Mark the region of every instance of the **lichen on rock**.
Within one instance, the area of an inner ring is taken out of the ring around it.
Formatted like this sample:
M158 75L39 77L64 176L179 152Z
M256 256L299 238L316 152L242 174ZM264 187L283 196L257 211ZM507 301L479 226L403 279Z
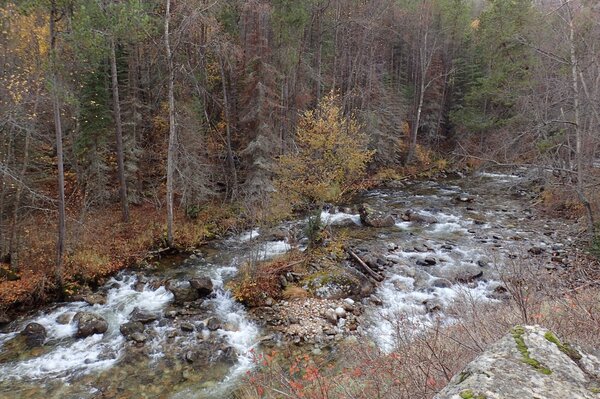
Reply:
M587 399L600 398L599 390L600 360L562 341L552 332L539 326L518 326L466 366L464 370L453 377L448 386L436 395L434 399L511 399L534 398L555 399L574 398Z

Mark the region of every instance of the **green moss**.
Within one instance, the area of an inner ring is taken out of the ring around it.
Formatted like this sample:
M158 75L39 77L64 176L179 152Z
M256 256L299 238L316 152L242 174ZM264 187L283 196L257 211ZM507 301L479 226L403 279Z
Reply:
M552 371L537 360L531 357L529 350L525 342L523 336L526 330L521 326L516 326L510 331L516 344L518 350L522 356L522 361L535 369L539 372L543 374L548 375L552 374Z
M463 399L473 399L474 397L474 393L470 390L464 390L458 395Z
M580 361L582 357L580 353L570 345L567 343L562 343L551 331L547 331L544 336L548 341L555 344L558 348L561 351L571 358L574 362Z
M596 394L600 393L600 388L597 387L593 387L589 389L591 392Z
M475 394L472 390L468 389L466 390L464 390L459 394L460 398L465 399L486 399L486 396L482 394Z

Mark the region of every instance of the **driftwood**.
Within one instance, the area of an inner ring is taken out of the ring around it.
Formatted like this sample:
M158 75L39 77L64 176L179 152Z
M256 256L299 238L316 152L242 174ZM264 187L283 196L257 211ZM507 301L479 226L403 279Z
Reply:
M381 282L384 278L380 275L371 269L358 255L351 250L350 249L346 249L346 250L361 266L370 276L378 282Z

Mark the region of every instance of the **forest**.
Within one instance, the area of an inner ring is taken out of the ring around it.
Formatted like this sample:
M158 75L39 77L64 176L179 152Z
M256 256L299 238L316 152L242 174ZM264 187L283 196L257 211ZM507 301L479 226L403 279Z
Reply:
M118 272L158 257L193 253L207 243L254 229L266 229L328 207L351 204L356 196L387 184L474 173L485 168L523 168L536 177L534 207L551 218L568 220L577 227L572 236L583 253L600 254L600 237L597 228L600 194L600 3L596 0L0 0L0 325L26 310L99 288ZM263 265L232 285L236 298L251 304L260 291L278 295L272 287L276 274L325 247L331 253L348 251L346 245L311 216L307 231L309 255L295 255L266 265L279 271L262 281ZM440 387L427 376L422 387L425 397ZM359 252L349 250L350 255L367 266Z

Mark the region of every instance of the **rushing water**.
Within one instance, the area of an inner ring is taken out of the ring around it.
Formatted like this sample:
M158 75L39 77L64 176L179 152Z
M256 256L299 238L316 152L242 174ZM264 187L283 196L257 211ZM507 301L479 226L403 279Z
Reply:
M261 335L260 328L249 319L243 306L235 302L223 284L235 275L243 261L271 258L287 251L292 247L284 238L269 241L267 232L256 229L217 243L203 250L204 258L195 257L178 266L149 272L142 277L132 272L125 272L110 280L103 289L107 299L106 304L90 306L83 302L60 304L12 324L0 336L0 398L225 398L238 380L253 364L253 351L257 350ZM531 213L515 188L521 180L518 176L486 173L476 178L442 182L419 182L400 189L383 189L368 192L359 200L377 208L387 209L395 215L397 225L384 229L363 228L357 213L323 212L322 219L333 226L343 225L354 244L383 254L394 266L386 270L386 278L374 293L382 301L380 306L368 305L363 331L385 350L393 349L397 330L393 320L410 319L414 326L427 325L436 317L452 321L444 312L458 296L465 295L476 301L494 301L494 290L497 286L495 269L506 263L514 254L532 245L551 247L554 239L530 228ZM197 276L210 276L216 293L203 302L200 309L185 309L192 315L202 315L189 318L196 332L185 334L180 333L182 318L161 317L145 327L149 340L140 348L125 341L119 329L135 308L161 315L172 311L173 295L154 281L170 279L186 280ZM75 324L60 324L56 319L84 310L101 315L109 322L109 330L104 334L75 340ZM48 330L44 347L33 350L24 350L2 361L2 355L10 352L18 333L28 322L38 322ZM186 354L209 340L220 343L213 352L234 351L233 361L216 360L210 367L198 368L184 360ZM428 222L403 221L401 215L409 208ZM207 330L202 319L215 316L222 325L214 331ZM473 282L460 281L460 273L472 273L475 268L483 274ZM435 264L423 265L429 259L435 259ZM438 311L430 312L433 303Z

